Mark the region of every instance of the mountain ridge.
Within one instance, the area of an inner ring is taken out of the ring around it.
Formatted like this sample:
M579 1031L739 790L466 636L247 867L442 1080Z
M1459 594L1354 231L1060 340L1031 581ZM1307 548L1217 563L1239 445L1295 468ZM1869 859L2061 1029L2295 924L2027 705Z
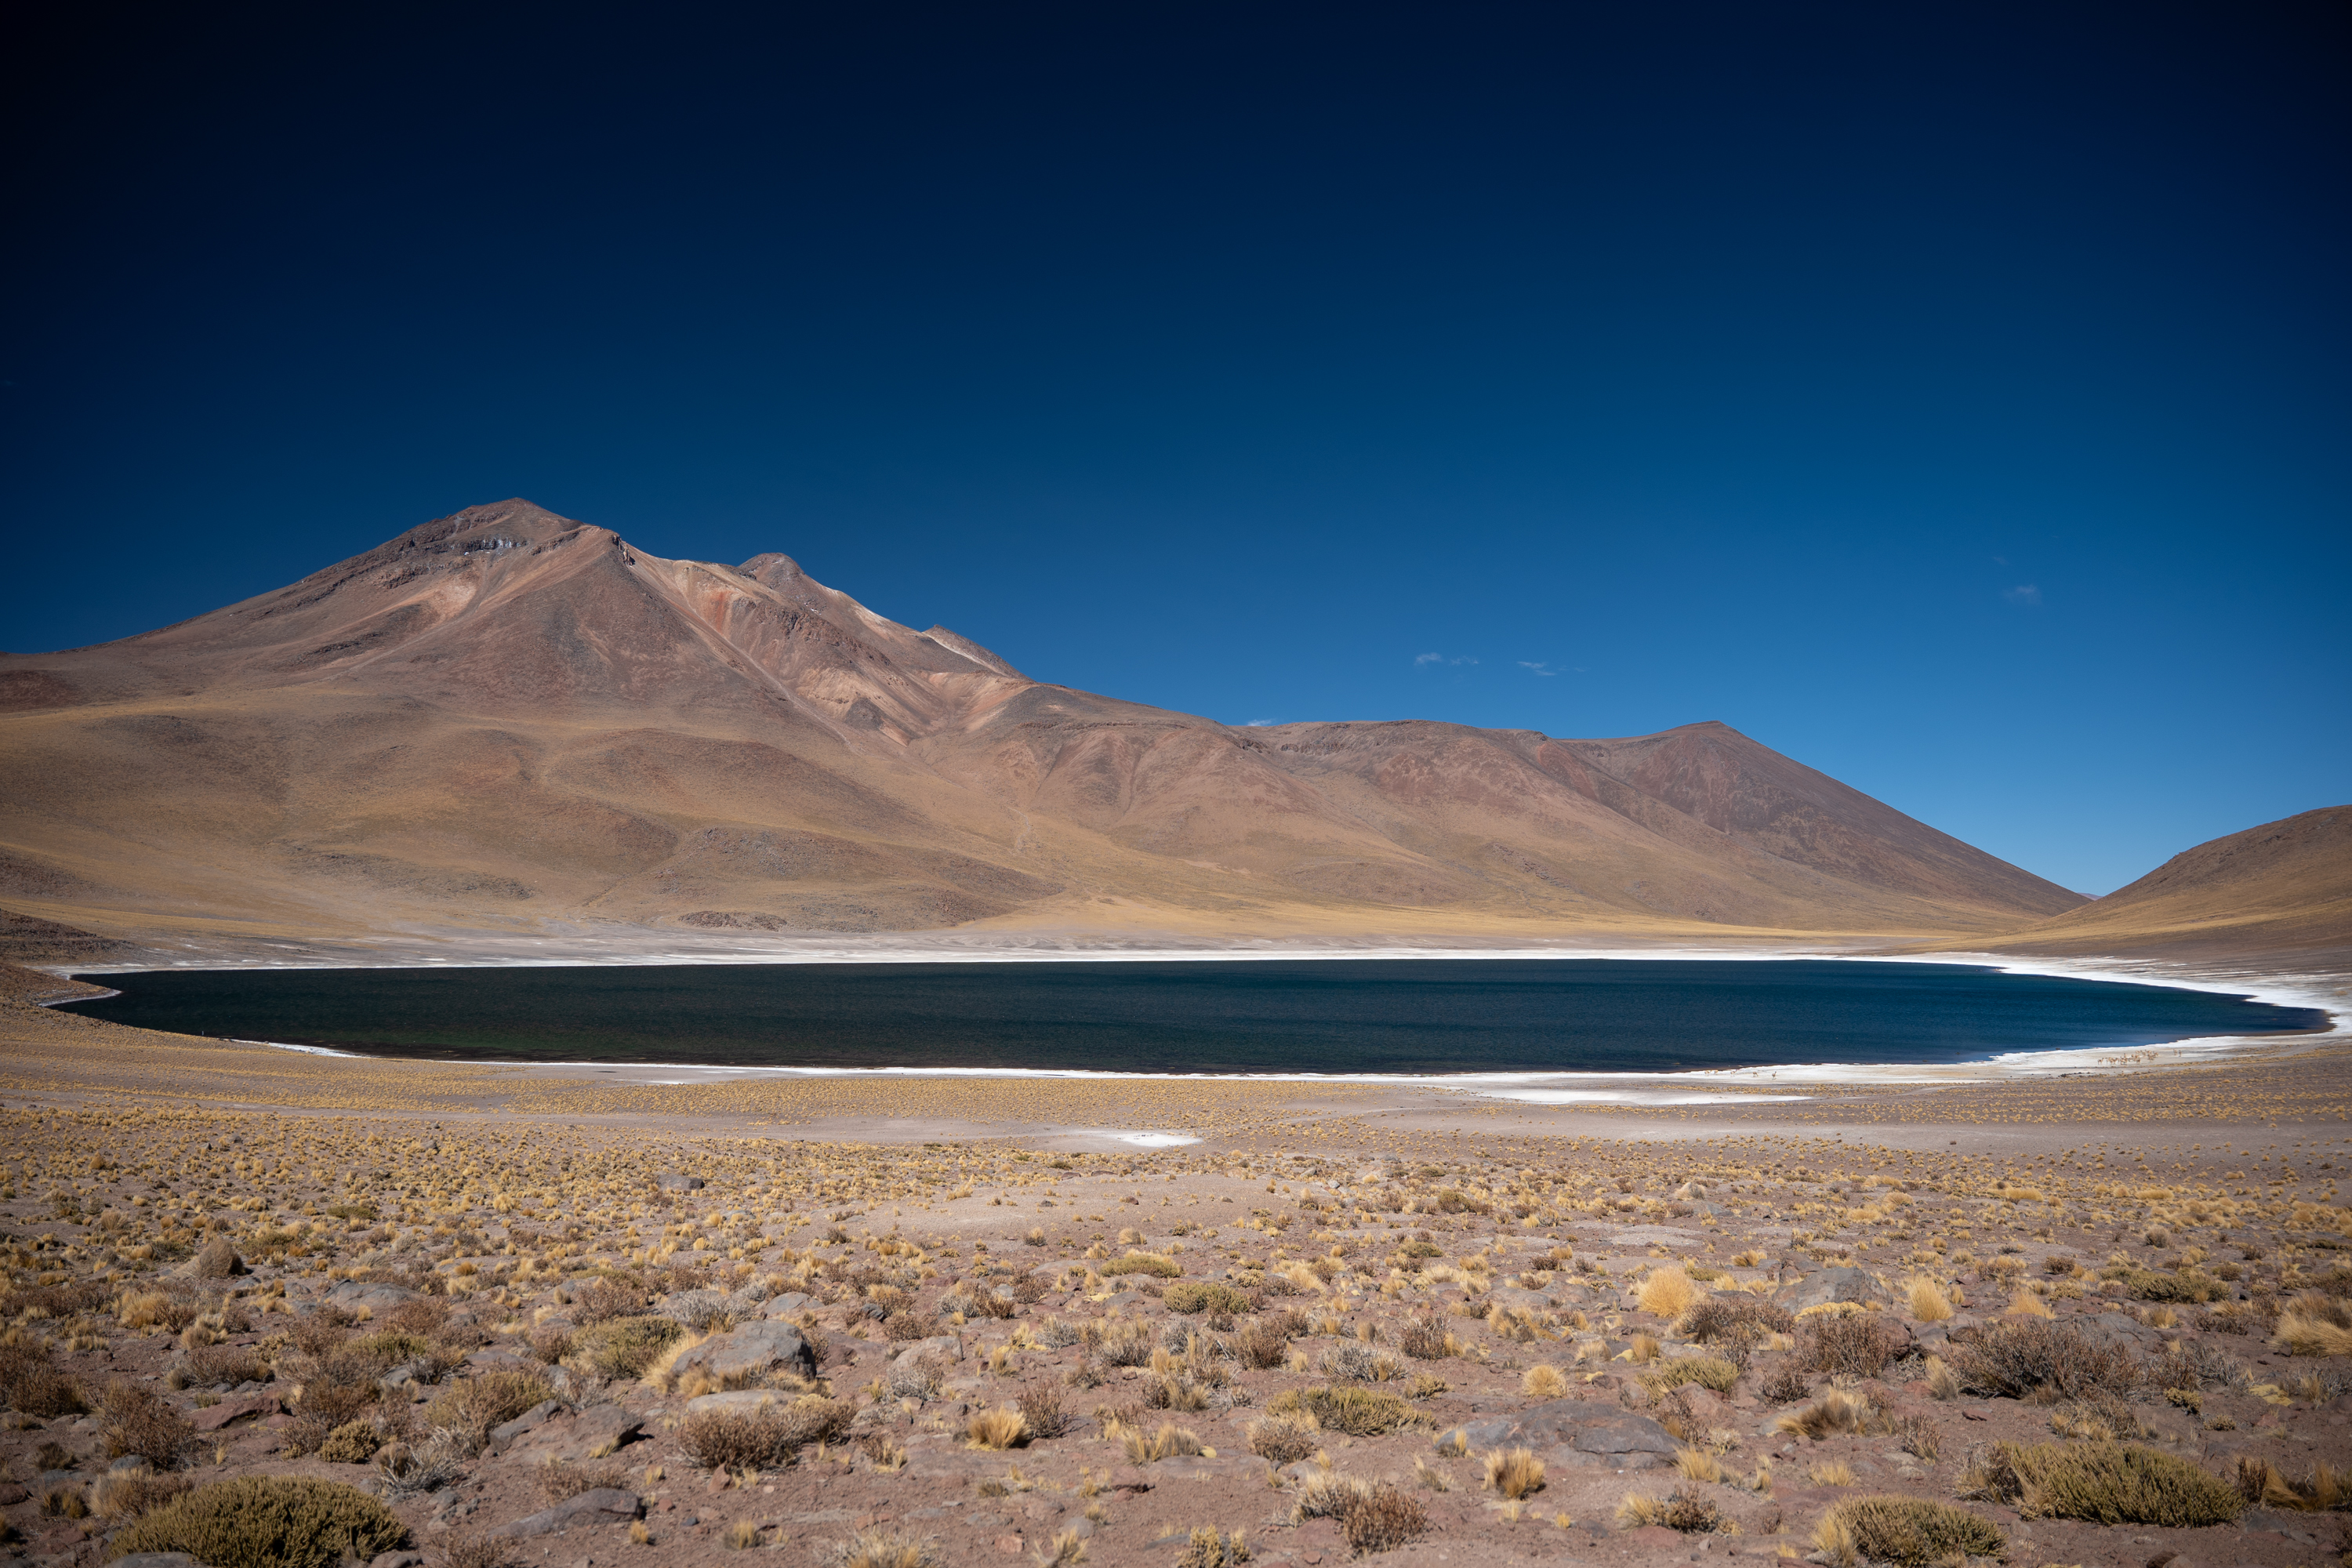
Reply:
M28 913L117 934L152 921L238 921L275 931L629 926L782 931L982 928L1178 930L1228 935L1376 929L1543 935L1571 931L1951 935L1990 932L2060 915L2085 901L1711 721L1647 736L1582 740L1417 720L1238 726L1034 679L960 633L901 626L771 552L732 566L651 556L615 533L516 500L466 509L239 604L106 645L0 659L0 895Z

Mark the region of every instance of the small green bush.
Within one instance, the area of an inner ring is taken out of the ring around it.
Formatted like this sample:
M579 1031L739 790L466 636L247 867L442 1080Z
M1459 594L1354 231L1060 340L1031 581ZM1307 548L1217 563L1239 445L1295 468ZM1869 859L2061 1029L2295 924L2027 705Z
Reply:
M1339 1388L1328 1385L1289 1390L1276 1396L1267 1407L1271 1414L1283 1415L1302 1411L1311 1413L1321 1428L1359 1436L1381 1436L1416 1425L1423 1419L1408 1401L1392 1394L1363 1388Z
M2133 1444L2091 1441L2037 1445L1999 1443L1966 1480L1974 1494L2000 1498L2028 1518L2051 1517L2082 1520L2104 1525L2133 1523L2179 1528L2212 1525L2233 1521L2248 1504L2238 1488L2177 1457Z
M373 1421L356 1420L338 1427L329 1434L318 1449L318 1458L328 1463L362 1464L370 1460L383 1445Z
M1829 1514L1832 1528L1843 1528L1863 1556L1873 1562L1887 1562L1916 1568L1964 1556L2000 1556L2006 1553L2007 1540L1994 1525L1963 1509L1939 1501L1893 1495L1858 1497L1838 1504Z
M613 1378L638 1377L668 1346L687 1332L683 1325L664 1317L633 1316L607 1320L583 1329L574 1335L566 1364Z
M1250 1310L1250 1299L1242 1292L1220 1283L1184 1281L1168 1287L1163 1294L1163 1303L1171 1311L1182 1314L1207 1312L1243 1313Z
M196 1489L153 1510L121 1532L113 1544L113 1555L151 1552L185 1552L210 1568L333 1568L349 1558L363 1562L405 1544L408 1531L385 1505L352 1485L307 1478L256 1477L216 1482Z
M1105 1277L1140 1273L1160 1278L1177 1278L1182 1273L1181 1267L1169 1258L1160 1255L1138 1252L1131 1252L1122 1258L1106 1260L1095 1265L1096 1272Z

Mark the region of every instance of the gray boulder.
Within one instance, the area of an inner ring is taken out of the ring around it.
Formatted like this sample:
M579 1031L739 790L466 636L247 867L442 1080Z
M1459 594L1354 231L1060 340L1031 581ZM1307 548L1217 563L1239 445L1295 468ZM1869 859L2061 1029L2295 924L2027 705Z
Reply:
M1886 1301L1887 1292L1866 1270L1851 1267L1826 1268L1780 1287L1772 1297L1775 1304L1793 1313L1812 1307L1840 1303L1871 1304Z
M585 1491L553 1506L492 1530L490 1535L507 1538L523 1538L562 1533L576 1526L593 1527L628 1522L640 1517L643 1511L639 1495L625 1489L609 1488Z
M671 1364L678 1376L697 1368L722 1380L740 1376L760 1376L782 1368L812 1378L817 1371L814 1354L796 1327L779 1320L764 1320L742 1325L727 1333L714 1336L681 1353Z
M1482 1417L1441 1433L1435 1442L1440 1448L1457 1447L1475 1453L1520 1447L1535 1449L1550 1461L1570 1468L1611 1463L1625 1468L1643 1468L1671 1462L1680 1445L1659 1423L1615 1405L1564 1398L1533 1405L1513 1414Z

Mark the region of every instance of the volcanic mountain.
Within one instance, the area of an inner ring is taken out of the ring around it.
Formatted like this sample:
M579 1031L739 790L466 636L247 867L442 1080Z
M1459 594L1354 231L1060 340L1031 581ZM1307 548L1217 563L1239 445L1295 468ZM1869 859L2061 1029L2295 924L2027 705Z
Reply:
M2230 961L2260 958L2266 965L2302 969L2352 970L2352 805L2315 810L2200 844L2113 894L2042 921L1974 945L1987 950L2053 956L2126 952L2189 961Z
M2084 901L1711 721L1633 739L1576 740L1436 722L1327 722L1244 729L1036 680L952 630L900 626L770 553L730 566L652 557L614 533L514 500L458 511L274 592L155 632L62 654L0 657L0 893L18 913L119 938L183 931L222 936L646 930L861 931L951 927L1239 935L1419 933L1435 938L1826 933L1966 936L2056 917Z

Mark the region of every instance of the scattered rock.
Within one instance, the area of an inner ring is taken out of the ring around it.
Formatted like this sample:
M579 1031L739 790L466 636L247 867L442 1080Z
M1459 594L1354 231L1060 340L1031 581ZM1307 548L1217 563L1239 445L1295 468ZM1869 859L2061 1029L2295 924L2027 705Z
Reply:
M1884 1301L1887 1293L1868 1272L1856 1267L1826 1268L1781 1287L1773 1296L1774 1304L1793 1313L1812 1307L1841 1303L1864 1304Z
M598 1489L581 1493L551 1507L490 1531L491 1535L506 1538L523 1538L560 1533L576 1526L595 1526L628 1522L642 1516L642 1505L636 1493L619 1489Z
M765 1320L742 1325L725 1334L716 1335L683 1352L670 1364L677 1376L698 1368L719 1379L763 1375L781 1367L813 1378L816 1372L816 1357L796 1327L778 1320Z
M279 1403L275 1396L264 1394L229 1400L189 1413L188 1419L195 1430L201 1433L215 1432L242 1418L275 1415L279 1411Z
M1493 1415L1465 1423L1439 1435L1435 1441L1440 1448L1462 1447L1475 1454L1515 1446L1558 1452L1563 1464L1573 1466L1599 1460L1620 1462L1623 1468L1644 1468L1672 1460L1680 1445L1659 1423L1617 1405L1563 1398L1529 1405L1513 1414Z
M656 1178L656 1186L664 1191L674 1192L698 1191L705 1188L704 1179L673 1173L663 1174Z

